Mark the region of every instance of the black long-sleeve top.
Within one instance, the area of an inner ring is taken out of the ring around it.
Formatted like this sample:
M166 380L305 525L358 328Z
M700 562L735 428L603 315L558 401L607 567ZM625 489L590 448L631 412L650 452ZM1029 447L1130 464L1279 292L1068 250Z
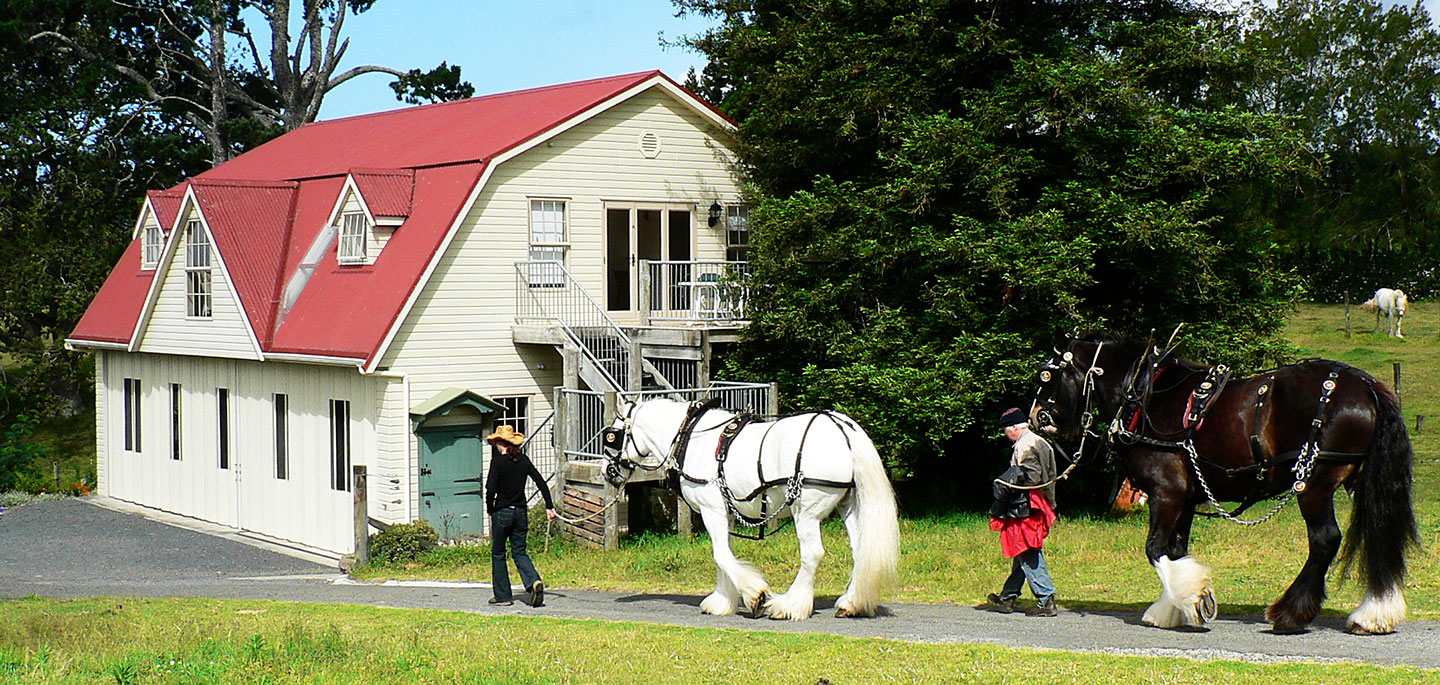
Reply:
M492 514L499 509L514 506L522 506L526 505L525 486L525 479L528 475L544 498L547 510L554 508L550 492L541 475L527 456L517 448L508 455L501 453L492 459L486 483L487 513Z

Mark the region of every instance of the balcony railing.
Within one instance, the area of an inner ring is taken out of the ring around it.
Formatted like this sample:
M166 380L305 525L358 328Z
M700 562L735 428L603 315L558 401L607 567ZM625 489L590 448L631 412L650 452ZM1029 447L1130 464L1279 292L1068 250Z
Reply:
M642 283L641 296L642 304L648 304L648 319L655 321L716 321L731 322L747 320L746 307L748 302L750 269L748 262L728 261L650 261L644 263L648 277L648 293Z

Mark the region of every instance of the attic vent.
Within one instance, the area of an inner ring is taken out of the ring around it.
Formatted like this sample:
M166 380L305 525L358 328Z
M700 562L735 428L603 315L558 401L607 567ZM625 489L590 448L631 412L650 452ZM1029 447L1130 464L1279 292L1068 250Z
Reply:
M660 141L657 135L652 132L647 131L640 136L639 143L640 150L643 156L647 158L653 158L657 157L660 151Z

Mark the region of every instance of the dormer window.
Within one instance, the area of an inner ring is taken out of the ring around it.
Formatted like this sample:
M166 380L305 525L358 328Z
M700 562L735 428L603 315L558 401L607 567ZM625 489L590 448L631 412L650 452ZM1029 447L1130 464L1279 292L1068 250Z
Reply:
M343 214L338 243L338 261L342 264L365 264L367 259L366 249L367 243L368 223L364 214L359 212Z
M154 269L159 263L164 243L162 230L157 226L147 226L143 233L142 269Z
M198 220L187 221L185 248L185 261L187 305L187 317L196 318L210 318L212 311L212 282L210 244L208 237Z

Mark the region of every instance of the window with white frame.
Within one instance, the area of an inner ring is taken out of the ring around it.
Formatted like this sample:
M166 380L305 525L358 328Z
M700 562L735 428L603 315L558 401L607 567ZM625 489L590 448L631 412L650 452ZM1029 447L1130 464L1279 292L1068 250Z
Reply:
M210 318L212 310L212 284L210 243L206 233L198 220L192 220L187 223L185 247L186 251L185 267L187 283L187 317Z
M141 452L141 401L142 397L140 379L124 378L124 450L131 452Z
M366 251L368 230L369 226L364 214L356 212L343 214L340 230L338 246L338 261L342 264L364 264L367 259Z
M147 226L143 233L142 269L154 269L160 260L164 242L162 229L157 226Z
M530 200L530 239L529 256L530 266L529 287L562 287L565 283L560 269L547 263L553 262L563 265L568 247L566 229L566 200Z
M504 407L503 411L495 418L495 426L506 424L513 426L516 432L528 435L530 431L529 408L529 396L519 396L515 397L498 397L493 399Z
M332 489L338 491L350 491L351 450L350 445L350 401L331 399L330 404L330 421Z
M726 208L727 241L726 256L727 261L748 262L749 237L748 226L748 213L749 207L745 205L731 205Z

